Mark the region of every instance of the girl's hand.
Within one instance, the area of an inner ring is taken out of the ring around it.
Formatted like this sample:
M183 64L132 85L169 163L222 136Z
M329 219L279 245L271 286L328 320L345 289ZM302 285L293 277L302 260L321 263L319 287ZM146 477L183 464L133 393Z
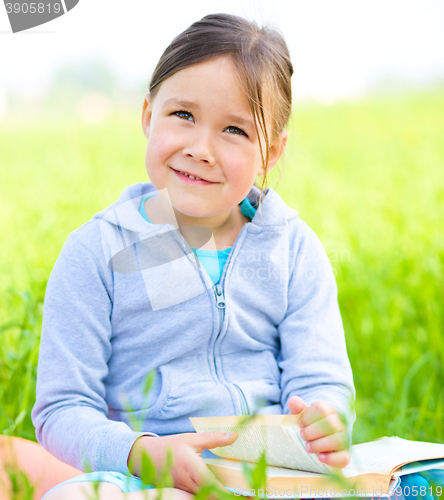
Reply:
M291 414L301 414L299 424L301 428L301 437L306 443L306 450L310 453L319 453L318 457L321 462L334 467L342 468L348 465L350 461L349 446L349 441L346 427L341 418L337 410L331 405L324 401L314 401L309 408L299 396L292 396L288 403Z
M156 470L160 471L164 463L168 446L172 449L174 462L171 472L175 487L195 494L203 483L217 484L223 491L223 486L217 481L207 467L200 455L204 449L210 449L231 444L238 438L237 433L207 432L204 433L186 433L161 437L141 436L135 441L128 458L128 468L133 475L139 476L140 470L140 460L143 452L148 453L155 465Z

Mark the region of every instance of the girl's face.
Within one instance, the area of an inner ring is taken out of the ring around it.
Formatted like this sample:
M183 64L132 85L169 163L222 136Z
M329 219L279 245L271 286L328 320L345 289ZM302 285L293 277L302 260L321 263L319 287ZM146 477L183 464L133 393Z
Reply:
M143 109L142 122L144 132L148 140L145 159L148 176L157 190L167 189L173 207L181 213L194 218L210 218L225 213L229 216L232 209L244 199L250 190L257 175L263 174L258 137L249 104L238 78L232 61L225 56L194 65L177 72L163 82L154 100L146 95ZM286 139L284 135L271 147L268 171L274 166L284 149ZM179 172L184 172L202 180L191 179Z

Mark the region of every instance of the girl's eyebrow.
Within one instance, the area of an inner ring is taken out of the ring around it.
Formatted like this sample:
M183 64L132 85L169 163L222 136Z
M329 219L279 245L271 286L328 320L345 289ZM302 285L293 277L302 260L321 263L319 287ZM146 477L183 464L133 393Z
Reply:
M170 98L165 101L164 100L163 107L179 107L191 109L199 109L200 107L198 104L190 101L182 100L174 98Z
M254 128L254 123L250 120L245 119L237 115L227 114L229 115L225 115L228 120L237 124L244 127L249 127Z

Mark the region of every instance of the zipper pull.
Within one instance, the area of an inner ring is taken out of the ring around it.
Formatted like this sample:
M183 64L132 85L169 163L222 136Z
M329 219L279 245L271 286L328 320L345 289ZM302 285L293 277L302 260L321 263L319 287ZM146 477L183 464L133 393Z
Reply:
M225 308L225 301L222 288L220 284L216 284L218 285L215 285L215 290L216 304L219 309L221 309Z

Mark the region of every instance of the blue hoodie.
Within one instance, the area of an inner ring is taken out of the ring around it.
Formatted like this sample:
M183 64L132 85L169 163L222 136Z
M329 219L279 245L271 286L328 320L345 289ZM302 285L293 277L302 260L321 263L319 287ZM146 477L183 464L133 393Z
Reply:
M320 399L327 401L345 415L350 435L355 416L352 404L355 394L337 299L337 289L331 265L317 236L282 199L273 189L269 188L251 222L244 225L231 250L219 284L215 285L175 226L168 224L149 224L138 212L141 197L157 191L151 183L138 183L125 189L117 201L71 234L62 250L49 279L45 298L37 383L37 399L31 414L39 443L56 457L79 469L106 470L128 473L127 460L134 441L143 434L167 435L194 431L188 417L238 415L256 413L289 414L288 399L297 394L308 404ZM147 374L152 371L157 375L147 397L144 390ZM257 207L260 190L253 186L247 198Z

